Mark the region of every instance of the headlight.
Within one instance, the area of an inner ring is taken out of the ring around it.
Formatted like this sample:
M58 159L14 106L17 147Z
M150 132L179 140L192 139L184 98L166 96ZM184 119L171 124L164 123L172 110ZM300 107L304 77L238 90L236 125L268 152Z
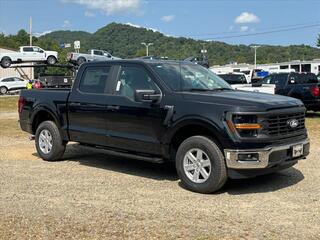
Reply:
M258 134L258 130L262 128L262 125L258 123L258 119L256 115L247 115L235 114L237 115L233 115L231 120L227 121L227 122L229 129L233 132L237 132L240 136L241 137L257 137Z

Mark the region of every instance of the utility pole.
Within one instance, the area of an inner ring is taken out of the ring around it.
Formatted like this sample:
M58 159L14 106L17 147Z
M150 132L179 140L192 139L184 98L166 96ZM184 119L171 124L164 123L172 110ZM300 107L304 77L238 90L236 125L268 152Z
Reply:
M32 46L32 18L30 15L29 24L29 34L30 40L29 41L29 45Z
M146 56L149 56L149 46L153 45L153 43L148 43L142 42L141 44L145 46L146 48Z
M254 49L254 69L258 68L257 67L257 48L261 47L262 46L255 45L250 47Z

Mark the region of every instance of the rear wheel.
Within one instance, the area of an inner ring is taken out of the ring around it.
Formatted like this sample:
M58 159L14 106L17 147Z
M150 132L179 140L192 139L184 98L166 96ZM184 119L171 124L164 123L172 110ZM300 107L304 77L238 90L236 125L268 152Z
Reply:
M4 86L3 85L0 89L0 94L4 95L5 94L7 93L8 89Z
M77 60L77 63L79 66L87 61L86 60L84 57L79 57Z
M8 57L3 57L1 61L1 65L3 68L7 68L10 67L12 62L10 58Z
M49 161L53 161L61 159L65 151L66 145L63 141L59 130L54 122L50 121L43 121L39 126L36 131L35 139L35 143L37 151L40 157L45 160Z
M49 56L47 59L47 63L50 65L52 65L56 63L57 61L57 59L53 56Z
M211 193L220 189L225 183L227 179L227 173L223 154L215 142L207 137L201 136L194 136L185 140L179 147L176 156L176 166L177 172L184 186L191 191L202 193Z

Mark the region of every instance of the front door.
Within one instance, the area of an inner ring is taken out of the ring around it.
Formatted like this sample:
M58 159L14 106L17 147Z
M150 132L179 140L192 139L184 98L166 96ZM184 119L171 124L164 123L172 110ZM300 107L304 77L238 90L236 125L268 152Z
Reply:
M125 65L119 66L117 77L114 83L114 91L112 97L108 98L107 115L107 134L110 140L108 142L108 146L114 148L128 150L134 152L152 154L157 155L161 155L161 136L164 131L164 127L163 123L166 116L166 110L164 110L161 100L157 102L136 102L134 95L136 90L155 90L157 94L162 92L154 81L152 75L147 69L139 65L129 64Z
M111 72L112 67L107 65L103 65L88 66L83 71L78 73L81 77L80 84L78 80L78 86L75 86L70 95L68 103L69 113L69 132L71 141L75 141L83 143L87 143L104 146L107 146L106 127L106 103L108 99L108 92L110 89L109 85L111 76Z

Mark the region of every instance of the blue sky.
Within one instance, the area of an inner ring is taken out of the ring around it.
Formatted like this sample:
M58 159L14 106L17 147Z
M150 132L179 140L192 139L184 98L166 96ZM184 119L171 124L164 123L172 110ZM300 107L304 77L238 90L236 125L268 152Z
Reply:
M234 44L268 44L277 45L306 44L315 46L317 36L320 32L320 0L187 0L0 0L0 32L7 34L13 34L22 28L28 30L28 20L31 15L33 19L33 32L40 34L48 31L61 30L80 30L93 32L111 22L127 23L155 29L165 34L175 36L184 36L207 40L212 39Z

